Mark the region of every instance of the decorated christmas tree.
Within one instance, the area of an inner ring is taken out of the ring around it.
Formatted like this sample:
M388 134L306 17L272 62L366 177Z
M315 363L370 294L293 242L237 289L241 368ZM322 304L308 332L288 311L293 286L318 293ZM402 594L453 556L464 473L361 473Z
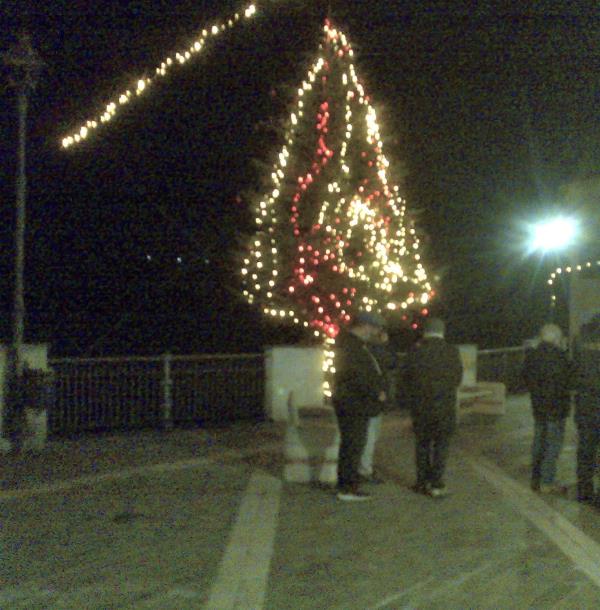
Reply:
M389 181L390 165L385 155L375 111L355 69L352 49L345 35L326 20L318 55L297 92L297 98L286 128L285 141L271 169L268 191L256 200L256 231L249 242L242 266L243 293L249 303L258 306L268 316L302 325L332 347L340 328L349 323L356 311L397 312L406 319L410 311L422 311L434 293L421 260L417 232L398 187ZM325 369L333 371L333 352L328 348ZM325 394L330 393L326 381Z

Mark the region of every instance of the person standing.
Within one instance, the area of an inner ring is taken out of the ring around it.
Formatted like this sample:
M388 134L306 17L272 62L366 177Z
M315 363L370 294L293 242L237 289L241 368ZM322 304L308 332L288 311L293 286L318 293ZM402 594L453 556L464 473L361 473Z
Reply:
M381 433L383 418L383 412L373 417L369 417L366 442L360 459L359 472L361 481L368 483L379 484L385 481L374 467L374 457L376 444ZM398 360L389 343L389 336L386 330L382 329L375 336L370 348L381 368L386 379L386 395L388 404L394 402L395 394L393 383L393 372L397 369Z
M558 461L564 438L566 420L570 412L570 372L571 366L566 352L563 348L563 335L560 327L554 324L546 324L541 329L539 335L540 340L536 348L529 351L526 355L522 373L524 382L530 394L534 423L534 434L532 450L531 488L543 494L550 493L564 493L565 488L555 482Z
M456 392L462 378L463 368L458 348L447 343L445 339L445 323L440 318L430 318L425 321L423 338L408 353L404 364L405 384L415 437L415 451L417 480L413 490L437 498L447 494L444 477L449 451L451 437L456 427Z
M582 327L579 340L575 353L575 368L573 385L575 390L575 421L578 433L577 458L577 501L585 503L594 504L600 507L600 491L595 490L594 481L597 461L600 448L600 316L593 321Z
M381 366L372 351L370 344L384 327L384 320L379 315L369 312L358 312L348 329L342 329L336 340L335 361L335 372L332 399L340 433L340 444L338 460L338 499L345 501L367 500L371 497L360 489L359 463L366 442L369 419L381 414L386 398L386 380Z

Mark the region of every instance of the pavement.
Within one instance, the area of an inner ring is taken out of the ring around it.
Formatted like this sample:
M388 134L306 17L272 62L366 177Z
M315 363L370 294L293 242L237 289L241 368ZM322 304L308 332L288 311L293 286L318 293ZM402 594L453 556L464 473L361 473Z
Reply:
M226 428L156 431L52 441L40 456L0 456L0 609L107 609L112 608L241 610L328 609L595 609L600 607L600 511L574 502L576 434L570 422L559 466L559 477L570 489L567 496L540 496L529 490L529 448L533 432L527 396L510 396L505 415L496 417L470 415L462 420L453 444L447 479L451 494L440 500L414 494L410 488L414 480L413 438L406 417L398 413L386 415L375 459L386 483L371 487L373 500L363 503L340 503L331 489L316 485L282 482L284 425L271 422L235 424Z

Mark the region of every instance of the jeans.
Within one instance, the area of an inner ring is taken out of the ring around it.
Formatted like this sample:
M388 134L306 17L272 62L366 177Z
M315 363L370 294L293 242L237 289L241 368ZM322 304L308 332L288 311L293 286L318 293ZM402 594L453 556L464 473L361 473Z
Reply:
M542 484L547 485L553 484L555 479L558 459L563 444L565 429L565 419L534 419L534 435L532 447L532 469L531 478L534 485Z
M359 472L365 476L371 476L373 473L373 464L375 448L376 443L380 435L382 424L383 414L369 418L368 425L366 443L360 459Z
M449 453L451 434L444 432L439 432L432 435L417 435L415 441L416 455L417 485L422 485L429 484L435 487L443 486L443 478Z
M600 426L599 428L596 421L588 425L578 425L577 467L578 491L578 498L586 500L591 499L594 495L594 478L596 467L596 461L598 453L600 449Z

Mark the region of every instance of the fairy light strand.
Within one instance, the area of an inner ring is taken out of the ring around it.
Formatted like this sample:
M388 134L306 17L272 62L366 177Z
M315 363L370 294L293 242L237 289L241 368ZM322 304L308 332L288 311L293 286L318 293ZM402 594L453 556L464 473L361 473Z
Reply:
M586 270L590 270L594 268L600 269L600 260L593 261L589 260L580 264L573 264L565 266L558 266L549 276L547 282L548 286L554 286L559 277L570 274L579 273ZM556 307L557 300L557 296L556 292L552 292L551 297L551 305Z
M199 37L189 46L167 57L155 68L153 77L141 77L128 89L117 95L114 99L107 103L103 111L95 117L86 121L70 134L61 139L61 144L63 148L67 149L86 140L90 135L104 124L109 123L118 113L121 108L129 104L137 97L144 94L151 89L155 81L164 77L177 66L182 65L193 59L203 51L209 39L216 37L231 28L243 19L249 19L255 16L257 12L256 4L249 4L242 12L237 12L230 18L203 29Z

